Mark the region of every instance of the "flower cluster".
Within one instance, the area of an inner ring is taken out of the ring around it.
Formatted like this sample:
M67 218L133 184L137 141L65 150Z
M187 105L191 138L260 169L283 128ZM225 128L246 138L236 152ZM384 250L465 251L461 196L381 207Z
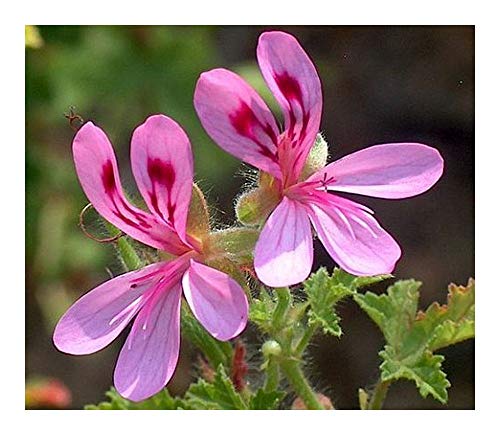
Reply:
M346 192L391 199L411 197L427 190L441 177L444 163L438 151L426 145L414 143L397 143L372 146L309 172L306 164L319 133L322 110L321 84L313 63L293 36L282 32L266 32L259 37L257 58L264 79L281 107L284 123L282 129L262 99L241 77L225 69L216 69L203 73L196 84L194 106L204 128L222 149L260 170L266 193L271 199L258 229L260 233L252 254L255 273L261 282L271 287L294 285L305 280L312 270L314 232L338 265L354 275L372 275L392 272L401 254L399 244L378 224L369 208L330 192ZM54 343L60 351L78 355L96 352L109 344L133 321L131 330L118 358L114 375L114 384L121 395L136 402L148 398L163 388L173 375L178 360L180 340L180 317L182 294L195 317L212 336L221 341L229 340L240 334L247 324L248 300L241 283L219 259L225 252L214 252L209 227L194 232L188 223L193 191L193 159L189 139L181 127L166 115L153 115L135 130L132 137L130 158L133 174L148 211L132 205L123 192L112 146L105 133L91 122L84 123L73 140L73 153L78 178L89 200L101 216L132 238L169 255L167 259L109 280L80 298L61 318L54 332Z

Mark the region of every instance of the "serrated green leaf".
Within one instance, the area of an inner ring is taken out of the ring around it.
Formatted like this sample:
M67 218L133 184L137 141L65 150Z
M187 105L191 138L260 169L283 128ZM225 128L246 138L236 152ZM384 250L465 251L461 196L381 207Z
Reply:
M420 284L412 279L397 282L388 289L387 294L378 295L368 292L364 294L357 294L353 297L360 306L380 328L388 344L380 354L383 359L381 366L381 379L385 381L403 378L413 380L416 384L424 398L429 394L443 403L447 401L447 389L450 385L440 366L444 358L431 352L474 336L474 281L470 280L467 287L449 286L448 303L445 307L434 302L425 312L417 312Z
M405 333L411 326L417 312L419 293L418 293L421 283L414 280L403 280L397 282L389 287L386 294L379 295L369 292L354 295L354 299L379 327L383 333L387 342L398 347Z
M352 275L343 270L339 268L335 268L330 278L333 284L342 284L353 292L361 288L383 281L392 277L392 275L387 274L383 275L367 276L358 276Z
M85 410L166 410L189 409L191 408L182 399L174 398L169 394L168 390L164 389L149 399L139 402L133 402L124 398L112 387L106 394L108 401L100 403L96 405L89 405L85 406Z
M191 385L186 393L185 397L186 401L192 409L217 410L237 410L248 409L245 402L239 393L235 389L233 384L225 372L222 365L218 367L212 384L202 379L196 383Z
M353 293L347 284L346 286L341 280L338 272L330 276L325 268L320 268L317 272L311 275L304 283L304 288L310 304L310 310L308 311L309 323L310 324L321 328L325 334L331 334L339 337L342 333L339 323L340 319L335 310L335 306L339 300Z
M434 350L448 346L473 337L475 333L475 284L474 280L470 279L467 286L458 286L450 284L449 289L447 305L441 305L434 303L427 309L425 313L418 314L415 328L423 328L426 332L431 330L431 338L428 344L429 349Z
M279 391L275 391L267 392L263 389L259 389L251 398L249 404L249 409L254 410L272 410L277 409L281 401L284 397L286 393Z
M404 378L414 381L421 395L425 398L430 394L436 399L442 403L446 403L448 399L447 388L451 387L445 373L441 370L441 365L444 359L442 355L434 355L429 351L424 351L419 359L411 364L405 364L405 362L400 360L394 349L390 346L386 346L379 354L383 359L381 366L381 377L382 381L389 381Z
M251 303L249 309L249 319L253 322L257 324L263 331L269 332L272 326L271 323L273 315L276 305L276 303L266 290L262 287L258 298L252 298Z

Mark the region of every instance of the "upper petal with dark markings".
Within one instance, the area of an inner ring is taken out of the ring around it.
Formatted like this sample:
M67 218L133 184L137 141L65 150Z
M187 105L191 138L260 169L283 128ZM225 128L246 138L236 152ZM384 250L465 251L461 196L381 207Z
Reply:
M73 142L73 153L77 174L83 189L89 200L100 215L112 224L135 239L150 246L176 254L186 251L185 246L171 227L156 217L132 205L124 196L121 184L115 155L111 144L105 133L91 122L87 122L77 133Z
M259 38L257 50L257 56L259 65L266 82L280 105L283 112L285 123L285 131L280 142L279 153L280 163L287 185L293 184L297 181L316 136L319 130L322 110L322 93L320 80L313 63L295 38L291 35L278 31L264 32Z
M193 174L193 160L190 142L182 128L173 120L163 115L155 115L150 117L134 131L131 143L131 160L132 170L141 193L151 212L174 228L184 240L186 235L186 221L192 192Z
M194 103L197 113L204 128L214 141L223 149L241 160L275 176L281 179L281 173L278 161L277 147L279 131L272 113L260 96L238 75L225 69L214 69L201 75L196 86L194 98Z

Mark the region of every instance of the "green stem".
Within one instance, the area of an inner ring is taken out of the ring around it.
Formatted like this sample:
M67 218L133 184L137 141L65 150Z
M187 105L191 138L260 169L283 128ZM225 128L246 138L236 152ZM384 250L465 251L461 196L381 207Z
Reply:
M270 357L268 363L266 370L266 381L263 389L267 392L272 392L277 390L279 386L280 376L280 372L278 364L273 357Z
M299 362L291 359L286 359L281 362L281 368L286 377L297 394L302 400L308 409L317 410L322 410L324 408L319 401L315 393L309 384L302 371Z
M315 326L309 325L308 325L303 334L299 342L295 348L295 350L294 354L298 357L302 355L304 351L307 347L317 328Z
M379 380L372 394L368 407L369 410L378 410L382 409L383 404L387 394L387 392L391 383L390 381L385 381Z
M274 329L278 332L282 329L286 315L289 309L291 300L291 296L290 291L288 287L281 287L275 289L277 297L277 304L273 314L272 322Z

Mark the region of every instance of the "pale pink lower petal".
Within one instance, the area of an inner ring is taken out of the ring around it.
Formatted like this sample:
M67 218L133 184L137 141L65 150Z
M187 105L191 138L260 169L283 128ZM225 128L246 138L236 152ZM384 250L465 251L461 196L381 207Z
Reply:
M72 305L59 321L55 329L53 340L56 347L63 352L77 355L93 353L103 348L116 338L147 300L147 292L162 273L166 263L157 263L136 271L130 272L107 281L82 297Z
M267 83L281 107L285 122L285 131L279 145L279 158L286 185L294 184L298 179L319 129L322 110L322 93L320 80L314 65L299 43L292 35L279 31L264 32L259 38L257 53L258 62L263 75Z
M246 325L248 316L248 303L245 293L240 285L228 275L191 259L191 266L185 273L182 281L185 297L194 315L207 330L212 335L219 340L226 341L240 334Z
M307 181L316 181L327 186L331 190L348 192L370 196L391 199L411 197L427 191L436 183L443 173L444 163L440 153L434 148L419 143L396 143L372 146L346 156L328 165L323 169L312 175Z
M135 239L155 248L165 250L173 254L179 254L187 250L173 228L149 213L134 206L126 199L121 186L116 159L112 146L105 133L91 122L88 122L78 130L73 142L73 152L77 175L85 193L97 212L108 221Z
M170 224L180 235L185 240L186 221L192 192L193 174L193 160L190 142L182 128L173 120L163 115L155 115L150 117L134 131L131 143L131 162L134 175L140 191L150 210L159 218Z
M233 72L223 69L215 69L202 74L197 82L194 97L194 106L203 126L212 139L224 150L245 162L273 175L278 178L282 178L277 153L277 148L279 131L272 113L260 96L240 77Z
M371 215L360 209L356 211L348 208L338 208L330 202L325 204L315 203L308 203L308 214L319 238L332 258L336 261L341 268L355 275L366 276L391 273L401 255L401 250L397 243L376 221Z
M179 281L171 287L159 290L142 309L135 320L131 331L120 353L114 373L114 384L118 392L124 397L133 401L140 401L148 398L160 391L167 383L174 373L178 359L180 344L180 326L181 286Z
M254 265L258 277L264 284L274 287L286 286L296 284L307 278L311 271L313 259L312 232L305 207L298 202L285 197L267 220L256 244Z

